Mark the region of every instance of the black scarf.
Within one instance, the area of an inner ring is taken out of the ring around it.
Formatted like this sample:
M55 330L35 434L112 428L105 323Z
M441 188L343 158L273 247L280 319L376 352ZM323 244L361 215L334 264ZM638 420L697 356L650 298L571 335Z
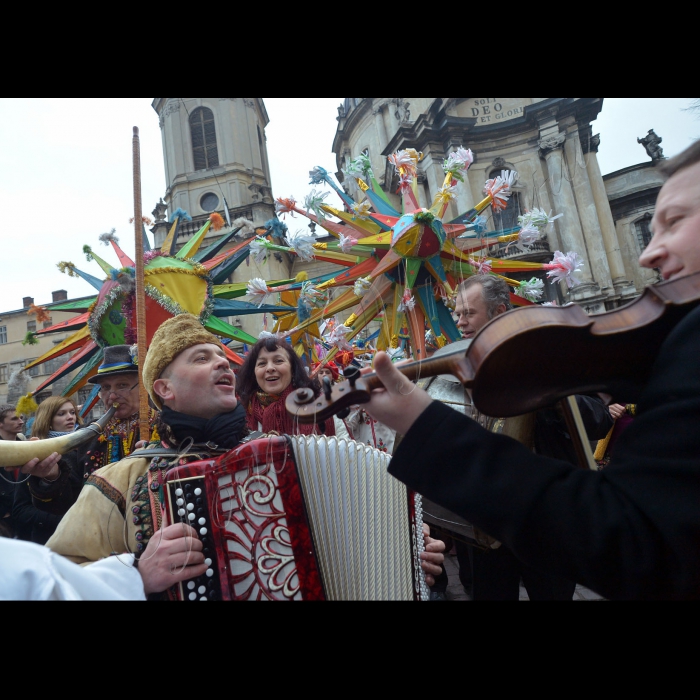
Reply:
M220 414L209 420L175 411L164 405L161 415L161 420L169 426L176 441L180 444L188 438L192 438L195 444L205 444L209 442L225 449L231 449L237 446L242 438L247 433L246 414L242 405L238 404L232 412Z

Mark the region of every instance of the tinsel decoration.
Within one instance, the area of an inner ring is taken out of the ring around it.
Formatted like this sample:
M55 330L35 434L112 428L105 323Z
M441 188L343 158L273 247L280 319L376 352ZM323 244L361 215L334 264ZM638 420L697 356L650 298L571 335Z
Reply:
M9 403L14 403L18 397L25 395L27 393L30 379L27 373L22 369L18 369L13 372L10 377L7 386L7 397Z
M181 208L177 208L171 215L169 220L170 224L174 222L177 217L181 221L192 221L191 215L185 210Z
M86 243L83 247L83 252L86 256L87 261L90 262L94 260L92 248L87 244Z
M242 229L238 232L244 235L253 233L255 228L255 224L251 221L243 217L237 217L232 223L232 228L238 228ZM268 222L264 225L267 227Z
M222 216L216 212L214 212L210 215L209 219L211 223L211 228L215 231L219 231L225 226L225 222Z
M51 316L45 307L40 307L32 303L28 309L27 312L28 315L36 315L36 321L42 323L46 322L51 320Z
M27 331L25 337L22 341L22 346L33 345L37 345L39 342L37 338L37 334L31 331Z
M74 263L66 261L62 261L56 264L60 272L66 274L70 277L79 277L75 271L75 267Z
M273 238L276 238L281 241L286 239L288 228L286 224L277 218L273 218L264 223L265 228Z
M30 392L20 398L16 405L16 413L26 416L34 414L38 408L38 405Z
M98 240L107 246L112 242L118 245L119 241L116 235L116 229L112 228L110 232L106 233L99 234ZM133 216L132 221L133 223Z

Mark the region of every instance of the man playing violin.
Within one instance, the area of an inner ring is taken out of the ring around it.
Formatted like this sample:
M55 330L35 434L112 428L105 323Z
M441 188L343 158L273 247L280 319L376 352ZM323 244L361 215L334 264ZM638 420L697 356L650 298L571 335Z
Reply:
M636 419L619 438L609 464L603 471L584 470L562 460L534 454L510 438L493 434L413 386L384 353L377 353L374 366L384 388L374 390L367 411L405 436L392 460L389 471L418 492L458 514L508 546L518 559L532 566L579 582L609 599L696 599L700 597L700 340L700 307L687 313L665 339L638 404ZM665 281L700 272L700 140L677 156L656 167L668 177L659 194L652 224L653 238L640 258L641 266L659 269Z

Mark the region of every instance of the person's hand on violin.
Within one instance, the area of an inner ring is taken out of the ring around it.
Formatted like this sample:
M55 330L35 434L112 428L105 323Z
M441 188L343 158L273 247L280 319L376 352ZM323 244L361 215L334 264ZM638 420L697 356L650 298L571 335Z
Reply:
M365 410L374 418L404 436L413 424L433 400L425 391L419 388L406 377L393 365L389 356L386 352L381 351L376 354L373 369L383 384L382 388L374 389L371 393L371 399L369 403L364 404Z

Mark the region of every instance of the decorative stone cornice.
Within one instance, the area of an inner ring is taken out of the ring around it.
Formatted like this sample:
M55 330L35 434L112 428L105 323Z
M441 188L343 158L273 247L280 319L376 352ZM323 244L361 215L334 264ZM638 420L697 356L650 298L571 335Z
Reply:
M566 139L566 134L564 133L548 136L538 141L538 145L540 150L540 157L544 157L548 154L562 147Z

